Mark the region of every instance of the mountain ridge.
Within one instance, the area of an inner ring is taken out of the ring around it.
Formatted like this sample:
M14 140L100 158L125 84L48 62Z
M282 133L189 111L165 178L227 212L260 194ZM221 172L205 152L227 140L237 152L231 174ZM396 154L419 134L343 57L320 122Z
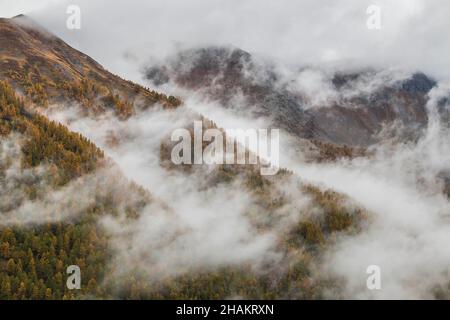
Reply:
M93 59L68 45L62 40L54 35L43 30L30 27L30 19L22 16L14 19L0 19L0 79L6 79L27 98L34 103L41 105L46 105L64 102L70 99L88 108L93 108L100 111L113 108L119 115L126 117L141 108L145 108L152 105L159 104L166 108L175 108L181 105L181 101L177 98L152 91L130 81L125 80L109 72ZM83 92L88 99L81 98Z

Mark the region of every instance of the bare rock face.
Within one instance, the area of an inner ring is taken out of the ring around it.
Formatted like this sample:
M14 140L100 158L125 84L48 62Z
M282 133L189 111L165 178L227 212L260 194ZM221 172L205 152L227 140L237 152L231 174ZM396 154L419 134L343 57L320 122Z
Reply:
M328 72L327 84L337 95L325 104L310 106L307 97L299 90L292 90L292 85L274 67L267 63L263 64L257 63L249 53L235 48L211 47L184 51L160 65L149 67L146 72L147 79L155 85L160 85L170 81L183 88L202 92L209 99L218 101L226 108L237 108L233 105L235 97L244 97L246 108L256 116L265 116L273 120L273 126L280 127L301 138L316 139L324 142L354 146L368 146L379 141L381 133L391 126L401 127L405 134L411 138L427 124L427 114L425 106L427 101L427 94L437 83L422 73L416 73L396 80L385 73L386 81L379 75L383 73L375 70L363 70L351 73ZM365 85L371 90L363 90ZM297 70L299 74L304 70Z

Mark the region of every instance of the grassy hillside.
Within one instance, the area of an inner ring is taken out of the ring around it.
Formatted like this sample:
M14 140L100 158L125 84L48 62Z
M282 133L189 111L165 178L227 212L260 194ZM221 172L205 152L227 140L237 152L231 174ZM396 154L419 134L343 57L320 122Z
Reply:
M109 72L88 56L76 50L54 35L48 32L25 16L13 19L0 19L0 79L6 79L30 102L40 107L44 107L50 104L75 102L87 108L99 111L111 109L121 116L128 117L138 108L145 108L158 104L166 108L177 108L182 102L175 97L162 94L121 78Z

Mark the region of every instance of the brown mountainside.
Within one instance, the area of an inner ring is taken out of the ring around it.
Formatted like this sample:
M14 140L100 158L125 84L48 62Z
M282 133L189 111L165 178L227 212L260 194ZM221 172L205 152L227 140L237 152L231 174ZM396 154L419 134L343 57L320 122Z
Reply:
M114 108L119 115L130 116L136 108L146 107L158 103L167 108L178 107L182 103L173 96L169 96L149 90L130 81L125 80L104 69L101 65L91 58L71 47L62 40L44 29L25 16L20 16L10 19L0 19L0 79L8 80L13 86L17 90L34 103L43 106L56 103L75 101L86 107L101 111L108 108Z

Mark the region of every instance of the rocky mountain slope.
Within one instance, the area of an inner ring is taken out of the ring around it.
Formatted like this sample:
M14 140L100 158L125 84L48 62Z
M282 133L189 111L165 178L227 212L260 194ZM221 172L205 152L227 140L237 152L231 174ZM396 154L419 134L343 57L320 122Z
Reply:
M381 132L393 124L404 129L404 134L413 139L415 134L427 124L427 113L426 108L427 94L437 83L422 73L403 76L396 81L396 75L373 70L363 70L352 73L311 68L291 71L289 75L284 74L270 63L257 61L248 53L239 49L220 47L184 50L161 64L149 67L146 72L147 78L155 85L160 85L170 82L182 88L202 93L208 99L219 102L226 108L238 108L240 112L249 112L255 116L263 116L272 120L273 126L282 128L299 138L314 139L333 144L366 147L379 141ZM307 72L312 79L319 77L319 83L295 82ZM302 87L313 86L321 83L322 90L309 92ZM312 103L310 98L314 99L328 93L320 102Z

